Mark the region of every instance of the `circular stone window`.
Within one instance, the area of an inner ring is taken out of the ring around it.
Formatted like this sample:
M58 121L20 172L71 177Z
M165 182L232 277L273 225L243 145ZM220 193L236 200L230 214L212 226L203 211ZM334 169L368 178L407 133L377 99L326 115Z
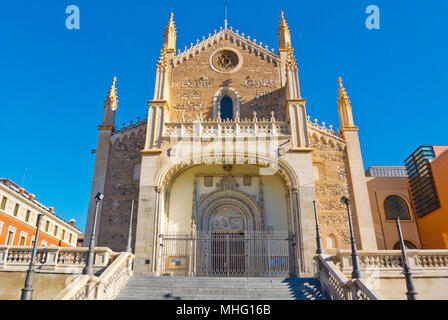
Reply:
M235 51L225 48L217 51L211 56L210 63L212 67L215 71L226 73L234 72L234 71L238 70L241 65L242 57Z

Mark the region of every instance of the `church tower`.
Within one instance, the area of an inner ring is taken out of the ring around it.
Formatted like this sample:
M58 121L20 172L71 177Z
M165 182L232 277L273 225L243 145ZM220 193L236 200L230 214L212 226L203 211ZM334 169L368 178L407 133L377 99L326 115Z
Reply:
M118 101L117 97L116 84L117 79L115 76L104 103L103 118L101 125L97 127L99 131L97 147L95 154L95 164L88 210L88 214L86 226L83 246L88 246L88 241L90 238L93 226L93 222L95 213L95 195L99 192L104 193L106 174L108 167L109 153L112 133L115 125L115 117ZM96 226L96 235L98 234L101 214L102 203L100 201Z
M348 165L349 177L353 191L351 199L353 211L359 230L356 234L358 237L363 250L377 250L377 245L375 235L374 226L365 176L360 144L358 134L358 128L354 123L351 103L343 86L341 77L339 77L338 108L341 131L346 143L346 152Z

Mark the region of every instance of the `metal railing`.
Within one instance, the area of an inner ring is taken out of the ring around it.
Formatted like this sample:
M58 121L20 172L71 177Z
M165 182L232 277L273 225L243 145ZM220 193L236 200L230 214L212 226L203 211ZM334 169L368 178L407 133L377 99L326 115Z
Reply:
M198 232L194 234L169 234L161 235L161 272L176 275L199 276L287 276L294 272L294 252L292 248L293 240L293 235L287 232L271 231L273 232L260 231L256 232L239 232L235 233L225 232Z

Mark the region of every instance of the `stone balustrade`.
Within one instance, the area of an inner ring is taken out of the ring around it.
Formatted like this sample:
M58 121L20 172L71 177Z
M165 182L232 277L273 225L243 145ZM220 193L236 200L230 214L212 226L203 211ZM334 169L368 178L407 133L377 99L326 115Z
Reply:
M88 248L82 247L38 247L36 255L36 269L40 272L51 272L81 274L84 267ZM28 269L32 253L32 247L6 246L0 246L0 271L25 271ZM115 255L111 249L104 247L97 247L95 250L94 269L99 270L106 267Z
M124 286L133 273L133 267L134 257L133 253L123 252L118 254L112 263L103 271L99 277L84 275L79 275L73 278L66 288L55 297L54 300L110 300L115 298Z
M314 257L317 269L316 277L320 280L323 292L324 290L332 300L378 300L378 295L374 294L365 284L362 279L350 280L346 278L346 277L331 260L331 259L324 255L318 255Z
M402 272L402 265L401 250L380 250L376 251L358 251L361 271L377 271L393 273ZM413 272L446 272L448 275L448 250L407 250L407 254L409 266ZM332 262L345 274L350 274L352 270L351 257L351 250L342 250L337 252L337 254L331 257Z
M217 138L218 137L272 137L284 136L286 137L290 135L290 128L288 122L272 122L265 119L254 121L245 119L243 120L234 122L226 121L206 121L171 123L165 123L163 138L174 138L176 139L188 137Z

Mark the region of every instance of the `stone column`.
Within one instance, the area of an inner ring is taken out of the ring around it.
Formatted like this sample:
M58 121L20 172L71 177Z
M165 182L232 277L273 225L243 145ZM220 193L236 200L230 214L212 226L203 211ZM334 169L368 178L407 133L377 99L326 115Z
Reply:
M373 220L369 197L363 163L358 135L358 128L354 127L349 129L347 128L343 129L343 133L346 144L346 151L349 174L349 178L352 188L352 193L351 197L352 201L352 207L354 215L355 235L362 250L377 250L377 245Z
M155 224L157 215L156 208L158 195L156 185L156 181L157 175L160 169L160 156L157 154L146 154L142 151L142 161L140 181L139 202L137 217L137 224L135 246L135 274L152 274L155 267L154 254L157 232Z

